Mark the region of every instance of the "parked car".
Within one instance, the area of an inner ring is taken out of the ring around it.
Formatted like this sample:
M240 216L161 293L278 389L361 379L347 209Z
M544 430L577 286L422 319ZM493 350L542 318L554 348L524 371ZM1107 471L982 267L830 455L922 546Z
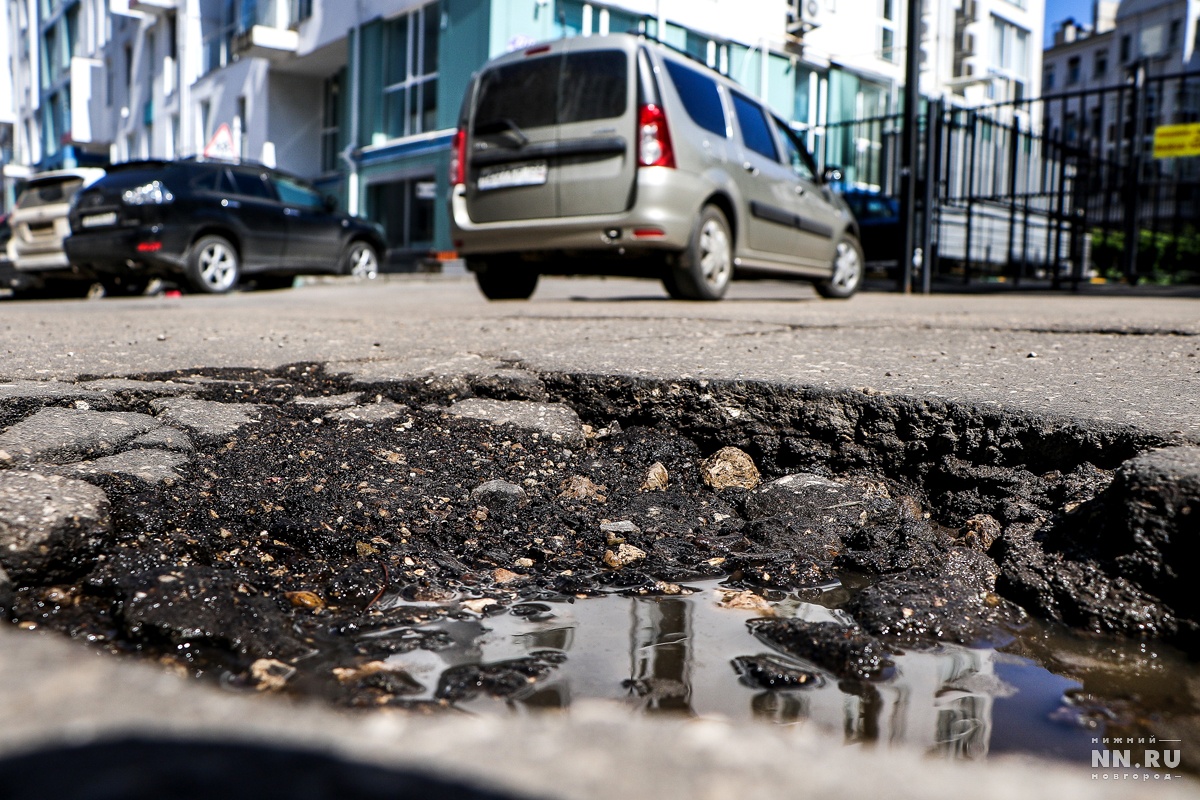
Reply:
M204 293L224 293L233 290L243 278L252 278L261 289L290 286L298 273L335 273L374 278L386 247L380 226L336 211L334 202L297 177L259 165L187 159L176 161L136 161L112 166L106 176L78 195L70 213L71 236L65 242L71 263L106 277L138 282L158 277L184 281L192 290Z
M63 241L69 234L68 214L71 202L78 192L102 177L106 171L98 168L79 168L51 171L34 175L23 184L8 220L9 234L6 249L8 264L3 271L3 283L18 295L38 292L51 293L86 293L94 282L94 275L71 266L64 251Z
M455 246L489 299L526 299L534 292L540 274L610 273L660 278L673 298L720 300L735 273L796 277L812 281L824 297L850 297L862 283L863 259L856 221L847 207L822 181L802 141L787 124L735 82L665 46L632 34L566 38L495 58L473 77L465 96L452 156L452 230Z
M842 197L855 215L862 233L862 242L866 261L884 266L894 266L900 262L903 245L903 231L901 226L899 199L893 196L860 190L847 190L842 193Z

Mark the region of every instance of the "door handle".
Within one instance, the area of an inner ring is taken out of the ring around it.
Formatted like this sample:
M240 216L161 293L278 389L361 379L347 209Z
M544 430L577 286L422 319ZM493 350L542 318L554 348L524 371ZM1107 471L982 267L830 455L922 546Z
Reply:
M795 184L794 190L797 196L803 196L806 194L806 190L804 186L799 184Z
M298 209L290 208L284 208L284 214L288 216L300 216L300 213Z
M749 161L745 161L742 166L749 174L754 175L759 175L759 169Z
M241 204L239 201L226 199L222 199L221 202L222 207L235 208L240 208Z

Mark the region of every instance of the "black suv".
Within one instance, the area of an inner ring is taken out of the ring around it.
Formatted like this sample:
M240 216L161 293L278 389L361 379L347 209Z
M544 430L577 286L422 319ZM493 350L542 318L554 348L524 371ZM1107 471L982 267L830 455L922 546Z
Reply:
M106 176L78 194L69 215L71 234L64 243L70 263L118 282L137 284L153 277L184 278L189 287L203 293L225 293L236 287L243 276L252 277L259 288L285 287L300 273L337 273L374 278L385 246L382 231L375 223L336 212L334 202L298 178L263 166L199 160L161 161L126 162L111 167Z

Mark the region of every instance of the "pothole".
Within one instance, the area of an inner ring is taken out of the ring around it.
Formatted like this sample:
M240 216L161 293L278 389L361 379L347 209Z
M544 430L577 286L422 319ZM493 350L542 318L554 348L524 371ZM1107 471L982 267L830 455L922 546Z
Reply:
M275 372L176 374L43 392L27 387L3 405L1 493L37 472L41 487L99 486L86 519L70 507L35 531L5 516L0 599L16 626L53 628L115 652L135 652L236 690L313 696L344 707L504 713L566 708L585 697L625 704L635 713L677 713L816 725L857 743L913 745L957 759L1018 752L1089 764L1093 751L1130 748L1157 756L1163 769L1195 770L1187 757L1200 720L1191 665L1170 643L1195 650L1193 601L1177 572L1175 543L1198 520L1192 447L1138 455L1172 443L1128 428L1021 416L862 391L836 393L739 383L653 382L552 374L362 385L298 364ZM60 448L25 443L49 422L64 441ZM166 471L151 465L183 434Z

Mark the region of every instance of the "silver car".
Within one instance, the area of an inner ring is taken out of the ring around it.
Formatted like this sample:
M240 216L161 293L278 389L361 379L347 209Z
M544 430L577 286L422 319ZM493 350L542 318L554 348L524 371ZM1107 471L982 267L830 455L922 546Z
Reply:
M846 298L858 289L863 277L863 255L853 214L821 180L804 143L787 124L736 83L664 45L628 34L561 39L492 59L471 81L463 105L452 158L452 233L456 247L488 299L528 299L542 274L619 274L659 278L674 299L720 300L735 274L801 278L813 282L822 296Z
M91 275L72 268L65 253L63 241L70 233L68 214L72 201L77 193L105 175L105 170L97 168L75 168L40 173L30 177L21 190L9 219L11 234L7 244L7 256L13 268L9 282L15 291L56 287L86 292L94 282Z

